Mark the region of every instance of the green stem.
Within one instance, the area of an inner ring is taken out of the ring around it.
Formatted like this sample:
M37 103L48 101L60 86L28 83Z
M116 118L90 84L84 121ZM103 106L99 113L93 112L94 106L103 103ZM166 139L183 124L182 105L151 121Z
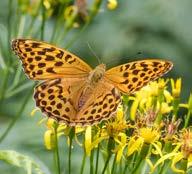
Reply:
M33 26L35 22L36 17L34 16L33 15L29 25L28 29L26 29L26 33L23 34L27 36L25 37L28 37L32 35L33 27Z
M106 161L104 167L102 171L102 174L104 174L106 170L109 163L111 157L111 153L109 153Z
M24 110L27 105L28 102L31 97L31 95L33 88L31 88L31 89L24 99L24 101L21 107L15 117L8 126L7 128L0 138L0 143L3 141L10 131L15 124L18 119L22 114Z
M179 106L180 100L179 96L178 98L174 98L172 105L173 105L173 120L176 120L178 116L177 113L178 115Z
M136 172L139 168L141 164L142 160L142 158L140 156L139 159L138 159L136 164L131 172L131 174L135 174Z
M5 98L9 98L19 93L28 88L32 86L31 84L33 83L29 82L26 82L28 83L25 83L22 85L12 90L10 90L8 89L4 97Z
M69 174L71 174L71 158L72 144L72 139L70 139L69 149L69 153L68 156L69 154L68 159L68 166Z
M71 174L71 159L72 145L73 138L75 134L75 127L72 127L69 134L69 147L68 160L68 168L69 172L67 173Z
M18 37L22 36L24 30L25 22L25 17L27 16L23 15L23 14L20 9L19 5L17 4L16 12L16 16L15 23L19 24L17 25L19 26L15 28L14 31L13 37L19 38Z
M60 174L61 173L60 168L60 162L59 151L58 144L57 129L57 125L56 127L55 125L54 130L55 143L54 154L55 163L57 174Z
M123 168L122 159L120 160L119 169L119 173L122 173L123 172Z
M116 158L117 154L116 153L113 161L113 163L111 173L112 174L116 173L115 172L116 167L116 163L114 162L116 162Z
M191 115L190 109L189 111L188 109L187 117L185 119L184 128L188 128L186 127L188 126Z
M83 160L81 166L80 174L83 174L85 164L86 154L84 151Z
M7 41L8 47L9 49L10 47L10 45L12 30L12 21L11 23L12 15L12 4L13 0L9 0L8 7L9 5L9 10L7 22L8 24L8 32L6 33L8 33L7 37ZM8 66L11 62L11 53L10 49L8 51L8 57L9 55L8 60Z
M4 76L1 88L0 95L0 100L3 101L5 94L6 88L8 81L9 77L8 79L9 75L9 71L8 67L6 67Z
M94 156L94 151L92 149L90 157L90 174L93 174L94 172L93 162Z
M99 158L99 156L100 152L99 154L100 146L98 143L96 158L96 162L95 169L96 167L95 172L95 174L97 174L98 170Z
M113 138L114 137L110 137L108 141L107 150L107 155L108 155L103 169L102 172L102 174L104 174L106 170L109 163L110 159L112 155L112 151L110 150L114 149L115 145L115 142Z
M3 100L4 96L4 95L8 81L9 72L9 68L8 70L10 63L11 65L11 53L10 49L8 49L8 55L6 55L7 57L7 63L5 71L4 79L2 85L0 96L0 100ZM12 29L11 25L12 9L12 0L9 0L8 4L9 10L7 20L8 29L7 36L7 45L8 43L7 48L11 48L10 47L11 33L12 33L11 30L12 32L11 28Z
M8 89L7 91L10 91L14 89L18 84L21 78L20 77L20 76L22 72L21 64L19 64L17 69L15 73L14 72L14 77L12 83Z
M44 37L45 23L45 8L43 4L43 0L41 0L41 4L42 16L41 30L41 37L40 35L42 41L43 39L44 41Z
M168 163L164 163L162 167L161 168L161 169L158 174L166 174L168 171L168 169L170 165L170 161L166 162Z
M164 170L165 166L167 163L164 163L160 168L159 172L156 174L162 174L163 170Z
M61 22L61 20L63 17L62 13L64 8L65 7L61 5L59 8L59 10L55 24L53 29L51 37L50 42L53 43L58 30L58 27Z
M127 174L126 173L128 167L128 164L126 162L123 172L123 174Z
M134 168L136 162L135 162L138 156L138 153L134 153L131 158L130 167L130 168Z
M24 32L25 20L26 19L24 15L21 15L20 17L18 30L16 36L17 37L22 37Z

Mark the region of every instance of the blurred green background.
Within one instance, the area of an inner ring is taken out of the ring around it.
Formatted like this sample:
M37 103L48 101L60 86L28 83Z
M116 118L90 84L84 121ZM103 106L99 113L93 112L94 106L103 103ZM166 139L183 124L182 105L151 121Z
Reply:
M82 32L72 46L68 49L80 57L94 67L99 63L88 46L88 43L101 60L106 64L108 68L130 61L147 58L161 58L173 61L174 66L173 70L165 76L175 78L182 77L182 101L185 102L191 91L192 83L191 77L192 67L192 24L191 20L192 14L192 0L175 0L171 1L163 0L118 0L118 5L117 9L109 11L106 7L106 1L103 1L102 6L98 14L84 32ZM8 135L0 144L0 149L6 149L15 150L24 154L29 155L41 165L47 172L53 168L52 160L53 154L45 149L43 139L43 135L46 128L44 124L38 125L38 121L42 118L42 114L38 112L34 117L30 116L31 111L35 108L34 101L31 97L22 115ZM28 93L29 89L25 90L10 98L1 100L0 107L0 134L3 134L8 125L18 112L23 101L24 97ZM1 53L5 48L10 49L7 45L2 43L7 43L6 36L9 31L7 24L8 12L8 1L1 0L0 9L0 34L1 46L0 44ZM0 173L4 173L8 174L15 173L26 173L22 170L0 161ZM82 159L82 153L76 145L73 150L73 172L75 172L75 168ZM78 29L69 33L59 46L65 47L67 41L71 39L74 34L78 33ZM50 27L54 18L46 24L45 33L45 40L49 40ZM4 74L1 61L0 78L1 85ZM67 153L66 148L61 150L61 157L64 158ZM61 145L65 144L66 139L62 139ZM9 57L3 57L5 62ZM16 21L12 26L13 27L17 25ZM67 162L63 160L63 165ZM27 79L24 75L23 78Z

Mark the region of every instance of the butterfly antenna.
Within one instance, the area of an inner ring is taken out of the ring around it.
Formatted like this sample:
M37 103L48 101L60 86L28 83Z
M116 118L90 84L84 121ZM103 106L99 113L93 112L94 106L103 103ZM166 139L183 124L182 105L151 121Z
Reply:
M94 51L88 42L87 43L88 47L92 53L97 59L98 63L101 64L101 60L100 59Z
M143 55L143 52L139 51L137 53L131 56L124 58L124 60L126 60L132 58L137 58ZM113 65L115 63L119 63L119 60L116 58L112 59L109 61L111 62L107 62L108 65ZM123 59L122 58L122 60L123 60Z

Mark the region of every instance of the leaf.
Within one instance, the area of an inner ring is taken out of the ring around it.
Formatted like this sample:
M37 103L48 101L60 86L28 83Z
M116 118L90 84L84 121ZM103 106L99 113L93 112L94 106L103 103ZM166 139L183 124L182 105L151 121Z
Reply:
M0 150L0 160L2 160L14 166L16 166L24 169L27 173L28 174L33 174L31 173L38 174L45 174L45 172L43 172L40 168L39 164L32 159L28 156L22 154L12 150Z

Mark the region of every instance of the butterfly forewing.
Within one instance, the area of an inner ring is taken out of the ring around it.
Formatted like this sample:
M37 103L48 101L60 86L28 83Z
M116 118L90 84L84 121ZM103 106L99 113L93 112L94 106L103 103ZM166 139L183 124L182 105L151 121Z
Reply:
M36 80L52 79L56 78L67 77L84 77L89 75L87 74L91 71L91 67L79 58L65 50L56 47L52 45L48 44L44 42L41 42L28 39L17 39L12 41L12 48L15 53L19 56L22 62L25 71L29 78Z
M128 94L132 93L138 90L142 87L146 85L149 81L152 81L160 77L167 72L172 68L172 63L169 61L160 60L156 59L147 59L149 60L145 60L137 61L121 65L108 70L105 75L106 79L110 82L122 92Z

